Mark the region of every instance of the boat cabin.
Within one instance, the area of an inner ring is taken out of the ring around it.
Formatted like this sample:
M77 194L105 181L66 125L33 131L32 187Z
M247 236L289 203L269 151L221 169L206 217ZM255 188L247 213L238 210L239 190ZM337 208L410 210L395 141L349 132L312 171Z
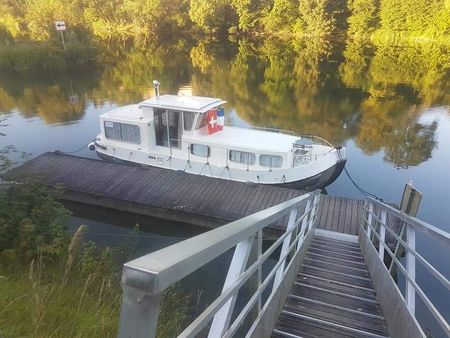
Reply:
M154 137L156 146L181 148L182 138L182 134L193 135L196 133L205 133L204 127L207 126L209 121L208 112L214 110L218 111L223 110L222 105L227 102L216 98L189 96L164 95L160 96L156 96L140 103L140 108L142 109L144 118L153 119L154 129ZM215 122L219 125L219 120Z

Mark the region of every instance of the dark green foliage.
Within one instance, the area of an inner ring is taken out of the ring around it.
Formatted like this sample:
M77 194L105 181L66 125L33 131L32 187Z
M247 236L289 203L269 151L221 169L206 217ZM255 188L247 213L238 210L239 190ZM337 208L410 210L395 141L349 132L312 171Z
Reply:
M336 19L333 14L329 7L329 0L306 0L300 2L299 11L301 15L298 21L298 30L299 30L307 35L322 36L327 36L333 33L335 29L336 23Z
M39 256L54 261L60 259L65 253L68 243L68 237L64 223L65 219L70 213L55 199L59 191L54 190L50 190L38 185L32 184L14 186L9 193L2 192L0 196L0 254L12 258L16 258L20 260L28 261Z
M299 15L298 8L298 1L294 0L274 0L273 5L265 21L265 26L267 30L274 33L281 32L287 32L292 33L293 27L295 22Z
M268 0L233 0L232 3L235 9L238 16L238 26L241 31L247 32L253 30L258 30L262 29L262 23L263 19L267 16L270 9L271 2Z
M215 32L222 33L227 32L229 28L236 26L238 21L236 12L228 0L191 0L189 14L190 18L198 27L207 32Z
M348 31L349 35L359 37L367 37L377 28L378 22L377 12L378 8L378 0L348 0L348 7L351 13L348 19L349 28Z
M16 72L33 71L50 71L70 68L84 65L90 63L94 63L96 59L96 53L94 49L80 43L70 43L65 50L50 44L23 44L21 43L4 46L0 46L0 70L4 70Z
M65 337L113 337L117 334L122 291L120 287L121 272L123 263L128 260L136 242L137 228L126 243L131 245L125 250L121 248L113 249L98 246L92 242L83 242L83 235L86 227L82 225L70 239L63 221L70 214L57 200L58 192L35 184L22 184L7 192L0 190L0 304L1 311L0 322L0 333L6 336ZM162 298L160 319L158 323L158 337L176 336L185 325L190 304L190 297L185 295L177 285L166 290Z

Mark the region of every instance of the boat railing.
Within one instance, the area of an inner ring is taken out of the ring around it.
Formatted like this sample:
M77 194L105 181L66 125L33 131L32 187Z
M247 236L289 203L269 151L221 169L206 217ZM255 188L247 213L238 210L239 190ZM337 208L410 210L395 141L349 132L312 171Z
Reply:
M321 143L323 144L331 147L334 148L334 145L332 144L328 141L323 138L320 137L313 134L300 134L295 136L298 136L300 140L305 139L309 139L316 142L317 143ZM301 146L301 144L298 144L294 143L294 147L297 146Z
M231 337L237 333L248 336L259 337L264 330L265 335L272 332L284 301L282 290L290 289L293 283L305 249L314 233L316 214L320 197L320 191L316 190L204 233L129 262L124 265L122 277L123 296L120 316L119 337L155 337L161 300L165 290L229 250L233 252L221 293L177 337L195 337L199 335L211 337ZM265 251L262 244L264 229L276 222L285 223L285 231ZM245 304L236 305L237 296L244 290L249 294ZM245 323L252 323L248 328Z
M450 336L450 326L443 314L438 310L439 298L433 300L419 285L424 282L424 275L431 276L435 281L431 282L427 277L427 285L432 284L435 294L445 295L450 289L449 279L437 268L440 262L431 263L426 259L427 253L419 253L418 248L422 249L431 247L440 252L445 266L450 250L450 234L423 221L398 210L375 199L368 197L364 209L362 227L363 233L367 238L369 242L378 252L379 258L387 269L411 315L420 322L426 311L430 313L438 326L434 327L432 331L442 329L446 336ZM417 311L416 295L420 300L420 311ZM416 263L420 264L417 268L421 275L419 279L416 273ZM416 246L416 238L421 239L420 246ZM432 336L442 336L442 332L438 333L433 332ZM448 304L448 299L442 303ZM427 331L433 328L427 327ZM400 276L395 274L400 272ZM398 283L395 281L404 281Z
M245 129L249 129L256 130L265 131L274 133L278 133L295 136L296 135L295 132L287 130L280 129L271 127L267 127L249 126L245 126ZM234 125L230 124L226 123L225 126L232 126Z

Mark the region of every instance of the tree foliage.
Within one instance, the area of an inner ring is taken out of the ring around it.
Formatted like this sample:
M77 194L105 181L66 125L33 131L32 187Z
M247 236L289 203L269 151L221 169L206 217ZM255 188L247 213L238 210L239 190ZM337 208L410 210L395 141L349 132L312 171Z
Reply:
M232 6L230 1L226 0L191 0L189 14L191 20L203 30L209 32L218 32L220 33L227 32L229 28L234 27L237 23L237 15L235 10Z
M239 29L245 32L253 30L262 30L263 19L267 16L270 9L271 1L269 0L232 0L233 7L235 8L238 18L238 25Z
M354 38L387 37L440 38L447 39L450 34L450 0L297 0L111 0L0 0L0 43L20 39L29 39L41 41L60 38L54 28L54 20L65 20L69 29L66 33L68 39L83 40L90 36L105 40L113 38L126 39L132 38L148 40L156 36L202 31L219 34L231 32L283 34L315 36L344 35L349 34Z
M348 0L348 8L351 14L348 19L348 34L354 37L367 37L377 28L378 22L377 9L378 11L377 0Z

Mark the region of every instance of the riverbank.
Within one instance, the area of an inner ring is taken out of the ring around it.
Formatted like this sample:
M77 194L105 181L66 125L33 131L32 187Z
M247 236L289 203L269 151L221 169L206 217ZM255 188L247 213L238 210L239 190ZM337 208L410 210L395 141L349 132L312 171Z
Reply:
M68 43L65 49L51 43L21 42L9 44L0 45L0 70L4 72L16 73L33 72L46 72L60 70L72 69L95 64L97 60L97 52L95 48L81 43Z
M134 257L134 250L138 231L137 229L130 235L124 245L114 248L109 248L84 240L85 226L80 226L73 236L69 236L65 225L69 212L56 199L58 192L48 190L36 185L25 185L8 192L0 191L0 335L5 337L18 336L61 337L114 337L117 333L122 291L120 285L121 269L124 262ZM161 311L161 323L158 337L175 336L184 325L190 306L190 298L178 287L174 287L164 295Z

